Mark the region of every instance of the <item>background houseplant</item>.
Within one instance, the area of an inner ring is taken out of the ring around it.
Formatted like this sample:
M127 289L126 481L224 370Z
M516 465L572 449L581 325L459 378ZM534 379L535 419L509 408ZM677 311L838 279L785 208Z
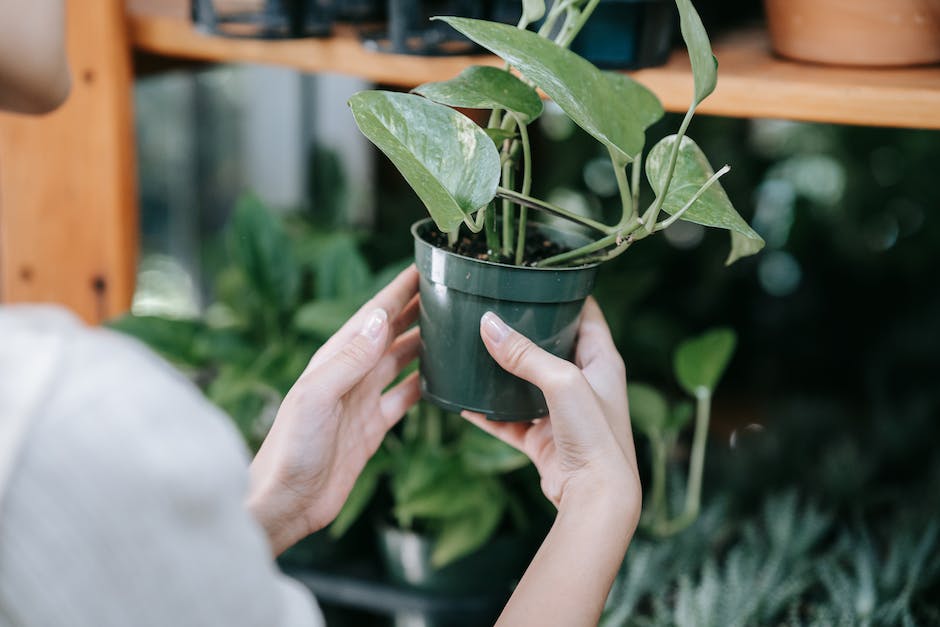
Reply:
M713 393L731 358L736 342L736 335L729 329L716 329L682 342L677 349L673 360L675 375L683 390L695 401L694 406L686 400L670 407L663 395L647 384L632 381L628 389L632 425L649 439L652 470L648 501L644 508L641 524L655 535L664 536L680 532L695 521L700 510L706 442L709 426ZM667 493L668 460L675 456L679 435L683 428L695 414L694 440L691 449L685 498L682 512L674 517L670 514Z
M233 417L252 451L258 448L283 398L314 353L375 291L378 285L384 285L406 264L394 263L374 275L362 255L355 236L348 232L325 232L299 220L288 222L271 213L254 195L246 194L239 199L225 236L228 252L214 277L214 298L200 318L128 315L111 323L112 327L141 339L182 369L204 390L208 398Z
M463 34L506 60L506 70L473 66L451 81L421 85L415 95L373 91L356 94L349 101L360 130L390 158L424 203L433 220L414 225L417 264L421 273L423 346L422 385L426 397L447 408L475 410L501 420L530 419L545 413L544 400L533 387L498 370L475 335L478 317L489 308L551 352L569 357L580 305L593 284L594 264L617 257L635 242L662 231L681 219L731 231L730 262L758 251L764 242L736 212L717 181L729 168L714 172L698 146L684 135L697 105L715 89L718 68L700 20L689 0L677 0L683 36L689 50L695 81L695 97L677 133L662 140L645 155L646 174L656 197L644 211L639 205L645 130L662 116L662 107L653 94L624 75L603 72L567 49L599 2L574 0L554 4L546 17L543 2L526 1L518 27L463 18L440 18ZM541 115L542 105L534 87L540 88L577 124L607 148L615 172L621 203L619 219L612 225L593 220L531 196L532 158L527 126ZM527 220L531 208L576 225L570 233ZM490 120L485 131L451 107L490 109ZM447 357L456 353L467 369L443 368ZM545 16L538 34L525 28ZM501 220L497 220L496 197L501 201ZM442 325L442 316L455 323ZM508 72L514 67L523 78Z
M890 417L914 428L894 432L891 437L854 412L839 411L827 400L802 397L782 400L768 429L741 436L735 447L720 447L710 459L711 497L697 521L689 529L665 542L640 536L634 539L610 596L603 627L671 625L686 627L763 624L798 625L933 625L940 619L940 556L936 521L937 493L931 487L940 472L940 457L925 458L920 440L937 437L937 421L913 416L919 412L895 412ZM668 495L679 502L681 490Z
M398 433L389 434L376 456L371 459L338 517L330 527L330 536L341 537L365 511L375 518L379 546L387 573L393 581L424 590L454 594L509 593L512 581L520 577L535 548L532 538L547 509L531 506L542 498L537 493L537 479L526 456L468 424L457 415L448 415L428 403L420 403L409 414ZM376 502L390 505L376 509Z
M649 381L670 398L684 397L672 374L672 349L692 331L730 323L740 335L739 347L718 392L703 483L704 519L721 514L706 550L687 548L683 533L657 545L669 549L668 562L687 561L683 572L693 590L698 589L701 566L710 558L721 568L731 542L723 531L758 518L766 495L792 491L835 517L823 549L863 518L871 534L879 572L902 528L921 535L926 527L914 523L936 513L938 403L935 382L938 371L940 300L932 286L940 259L940 214L930 209L940 204L935 172L940 142L937 132L696 116L688 130L714 163L734 163L734 174L721 180L729 195L767 241L767 252L723 269L725 241L682 221L608 264L594 287L633 380ZM232 207L231 195L242 183L229 175L251 149L234 142L245 111L232 108L230 89L224 91L228 108L200 108L198 118L183 104L167 106L166 92L178 86L179 74L143 78L138 85L139 132L161 139L183 118L195 120L191 133L204 157L197 177L191 165L191 143L145 143L140 150L149 155L139 174L152 190L146 197L145 251L175 254L158 219L172 206L219 225ZM620 210L607 152L551 106L529 130L540 176L533 181L534 195L603 220ZM412 241L386 234L404 231L424 210L395 170L382 158L376 171L376 237L358 239L371 268L378 268L409 255ZM654 610L663 619L674 606L679 575L642 597L633 624L647 624ZM918 624L937 624L937 580L924 577L913 598ZM198 79L212 97L243 79L237 66L208 68ZM648 133L649 145L678 126L681 116L669 114ZM827 591L814 585L802 598L808 606L829 604ZM839 564L848 573L864 544L847 544ZM692 429L679 438L673 464L686 461ZM191 236L205 248L216 231L204 228ZM202 203L187 205L179 193L198 189ZM896 598L879 584L878 605ZM680 498L672 506L682 508L682 475L673 481ZM611 187L596 186L597 165L606 165L601 181ZM814 571L826 550L810 555ZM329 208L312 198L318 216ZM638 454L645 457L648 448L637 438ZM654 542L639 536L633 548ZM225 119L234 129L209 123ZM364 619L334 624L365 625ZM801 624L782 617L777 624ZM706 5L695 3L704 18ZM318 107L306 115L323 115Z
M179 367L203 389L209 399L231 416L252 452L259 447L283 398L316 350L381 286L385 285L405 264L395 261L373 274L357 237L347 231L318 229L302 218L281 219L250 193L240 197L225 235L228 251L215 276L215 298L200 318L128 315L111 323L113 328L139 338ZM331 531L314 534L286 552L282 560L294 567L333 567L371 547L372 525L353 525L369 510L368 523L381 519L379 546L403 541L419 545L425 561L418 576L396 565L394 547L386 547L387 569L391 582L451 594L491 593L503 595L528 562L534 529L541 523L540 507L531 505L537 495L537 480L526 456L454 416L424 403L415 407L368 464ZM353 541L342 547L335 541L348 534ZM496 539L498 543L482 555L473 555Z

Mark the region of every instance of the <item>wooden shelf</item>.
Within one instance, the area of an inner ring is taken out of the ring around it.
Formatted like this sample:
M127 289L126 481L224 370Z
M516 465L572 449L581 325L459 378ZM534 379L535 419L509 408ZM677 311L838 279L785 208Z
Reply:
M760 117L864 125L940 129L940 66L899 69L866 69L817 66L780 60L770 53L766 33L761 29L750 29L719 38L713 44L720 63L719 82L716 91L700 108L699 112L734 117ZM196 30L187 18L188 3L177 0L130 0L128 6L130 39L138 50L164 56L215 62L235 62L269 64L292 67L306 72L331 72L358 76L377 83L409 87L425 82L451 78L469 64L499 64L493 56L423 57L377 53L363 47L352 30L340 30L331 38L278 41L238 40L206 35ZM631 75L654 91L669 111L685 111L692 94L692 79L685 51L676 51L665 66L637 71Z

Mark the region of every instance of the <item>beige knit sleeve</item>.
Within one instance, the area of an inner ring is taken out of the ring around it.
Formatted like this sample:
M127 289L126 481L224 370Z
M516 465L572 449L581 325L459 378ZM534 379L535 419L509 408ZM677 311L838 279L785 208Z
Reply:
M276 570L263 532L241 504L247 485L247 454L231 424L190 383L136 342L105 331L84 329L73 324L66 331L61 358L30 421L0 503L0 625L92 627L279 626L321 626L323 618L309 593ZM30 377L28 372L2 372L1 377Z

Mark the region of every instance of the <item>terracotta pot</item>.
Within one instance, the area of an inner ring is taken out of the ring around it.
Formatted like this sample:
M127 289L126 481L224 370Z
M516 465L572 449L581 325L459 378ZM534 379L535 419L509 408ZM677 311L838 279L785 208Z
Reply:
M773 49L780 55L800 60L831 64L866 66L895 66L940 63L940 0L764 0Z

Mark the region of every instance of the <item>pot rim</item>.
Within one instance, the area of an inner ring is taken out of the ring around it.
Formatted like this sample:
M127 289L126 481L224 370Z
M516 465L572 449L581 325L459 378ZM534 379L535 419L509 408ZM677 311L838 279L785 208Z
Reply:
M503 268L520 271L547 272L578 272L596 268L604 262L596 262L577 266L537 267L508 264L468 257L434 245L426 240L417 232L421 226L434 221L429 217L425 217L413 223L410 229L415 241L433 249L438 250L447 255L478 264L495 268ZM567 229L547 224L538 220L529 220L527 224L563 231Z

